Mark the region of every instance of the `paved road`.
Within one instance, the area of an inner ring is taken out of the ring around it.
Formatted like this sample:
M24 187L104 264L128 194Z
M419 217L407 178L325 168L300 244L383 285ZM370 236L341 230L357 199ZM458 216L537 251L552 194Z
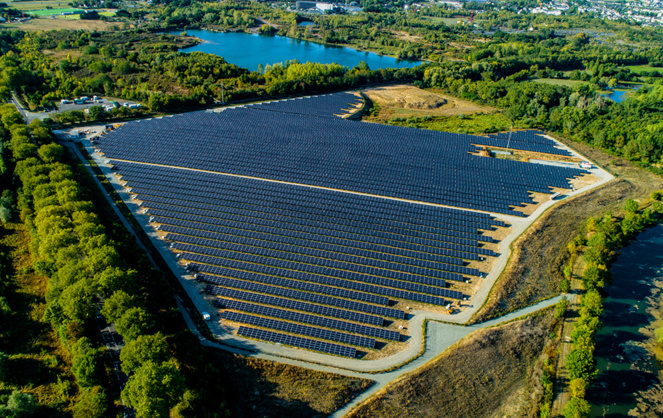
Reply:
M346 359L259 341L252 341L234 336L229 329L217 321L209 321L208 326L218 341L212 342L201 337L202 344L238 353L314 369L374 380L376 384L344 408L338 411L334 416L341 416L399 376L414 370L431 360L453 344L476 330L501 323L555 304L562 296L556 297L489 322L470 326L454 325L467 323L485 302L494 283L506 264L510 253L510 244L517 239L540 215L559 201L546 201L528 218L511 217L500 214L492 214L512 224L511 234L501 242L502 252L492 270L473 299L472 306L460 313L452 316L420 311L414 311L409 324L410 338L406 349L386 358L367 361L356 359ZM149 218L136 203L132 203L129 195L100 156L93 152L88 140L83 140L84 144L98 165L125 202L145 231L153 239L153 243L180 281L199 312L205 311L216 312L201 293L199 287L179 264L165 242L157 238L156 233L149 223ZM613 177L603 170L597 168L591 171L601 179L592 185L567 194L565 198L583 193L611 181ZM424 343L420 330L425 321L429 321L423 355L419 355ZM181 307L190 329L199 335L189 313ZM116 210L125 225L133 232L120 212ZM70 147L80 156L75 147Z

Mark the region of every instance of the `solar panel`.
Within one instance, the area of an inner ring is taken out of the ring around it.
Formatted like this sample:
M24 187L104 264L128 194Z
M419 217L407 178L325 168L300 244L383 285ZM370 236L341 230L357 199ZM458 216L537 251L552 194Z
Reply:
M238 331L238 335L246 337L299 347L311 350L323 352L352 358L356 357L356 349L354 348L305 338L269 331L241 326Z

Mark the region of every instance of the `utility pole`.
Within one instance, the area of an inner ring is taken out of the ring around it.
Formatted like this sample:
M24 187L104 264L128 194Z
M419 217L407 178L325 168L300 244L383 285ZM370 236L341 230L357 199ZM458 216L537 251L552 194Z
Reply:
M224 93L224 84L222 81L222 104L225 104Z
M510 145L511 136L513 131L513 124L512 124L510 133L509 134L508 142L507 143L507 147L506 149L507 153L508 153Z

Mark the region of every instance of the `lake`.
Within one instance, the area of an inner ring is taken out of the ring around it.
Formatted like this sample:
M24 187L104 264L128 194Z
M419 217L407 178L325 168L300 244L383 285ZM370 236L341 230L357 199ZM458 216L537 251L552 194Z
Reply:
M239 32L216 32L204 30L186 30L188 35L200 38L203 42L193 47L182 49L183 52L199 51L221 56L228 62L253 71L257 70L259 65L275 64L295 59L302 63L308 62L325 63L335 63L352 68L362 61L366 62L370 69L393 68L407 68L417 66L421 62L405 61L369 52L362 52L348 48L335 46L330 46L278 36L264 36ZM181 32L171 32L171 34L177 35Z
M659 225L642 232L635 241L623 249L610 269L614 279L614 283L605 287L607 296L604 300L604 313L600 316L604 326L597 333L595 354L599 373L587 393L587 399L592 405L592 416L627 416L629 411L639 406L644 407L640 399L655 398L661 389L661 371L653 352L654 342L653 331L660 323L658 311L661 307L661 286L663 286L663 226ZM651 391L652 386L659 388Z

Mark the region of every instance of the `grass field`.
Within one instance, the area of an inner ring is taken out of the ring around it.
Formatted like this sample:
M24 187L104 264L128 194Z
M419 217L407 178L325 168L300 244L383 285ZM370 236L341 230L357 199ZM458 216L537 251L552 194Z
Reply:
M561 79L540 78L538 79L532 79L533 82L548 84L561 86L574 87L583 84L587 84L587 82L579 80Z
M626 66L629 70L635 73L640 74L643 72L657 72L663 76L663 67L655 67L642 65L638 65L636 66Z
M544 352L553 324L553 313L549 310L538 315L497 327L476 332L413 373L406 375L388 386L349 414L348 418L391 417L512 417L529 416L537 410L533 407L541 393L540 389L529 385L528 376L536 376L535 365Z
M9 29L17 29L30 32L46 31L51 30L75 30L104 31L109 30L113 27L117 27L119 23L106 22L99 20L82 20L77 15L76 18L68 19L57 17L46 17L30 20L25 22L4 24L2 28Z
M511 124L509 119L501 113L496 112L489 114L475 114L467 116L445 116L429 118L417 118L401 120L392 120L388 123L399 126L413 127L448 132L471 134L491 133L510 130Z
M395 118L445 117L461 115L469 116L478 113L494 113L496 109L486 106L478 105L474 103L446 95L439 91L434 89L423 90L413 86L403 85L394 85L367 89L363 91L373 103L376 110L370 117L364 119L373 122L386 123Z
M230 354L220 350L215 350L214 355L217 360L216 364L229 382L227 397L232 416L243 417L285 417L300 418L327 417L372 385L372 381L315 371L294 366L258 359Z
M64 8L69 7L69 1L53 0L37 0L35 1L15 1L7 2L9 6L18 10L26 11L41 10L47 9L49 7L54 9L57 8Z
M55 9L50 9L34 10L30 11L30 14L40 17L44 16L48 16L59 15L62 13L69 12L82 11L82 9L74 8L53 8Z

